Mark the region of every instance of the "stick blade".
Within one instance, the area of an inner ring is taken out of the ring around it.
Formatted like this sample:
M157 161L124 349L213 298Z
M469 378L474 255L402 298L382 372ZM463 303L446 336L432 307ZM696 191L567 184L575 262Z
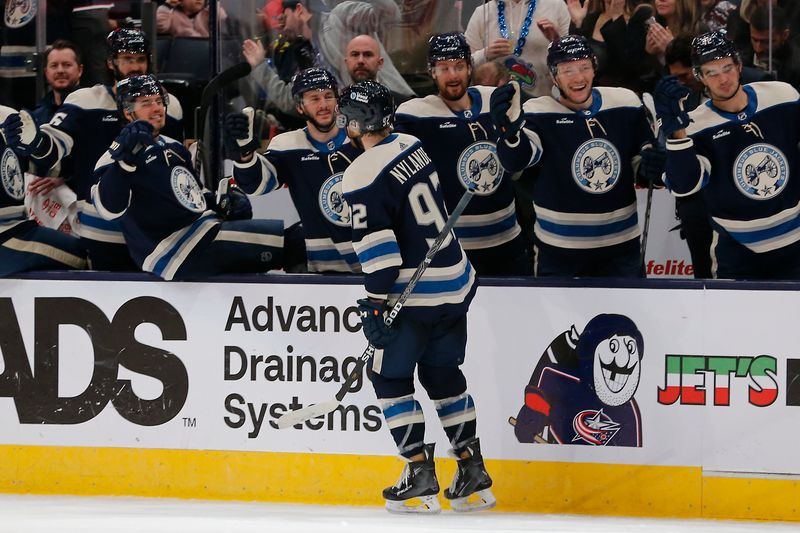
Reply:
M300 409L287 412L280 417L277 421L277 425L279 429L284 429L317 417L328 414L334 410L340 405L340 401L335 399L308 406Z

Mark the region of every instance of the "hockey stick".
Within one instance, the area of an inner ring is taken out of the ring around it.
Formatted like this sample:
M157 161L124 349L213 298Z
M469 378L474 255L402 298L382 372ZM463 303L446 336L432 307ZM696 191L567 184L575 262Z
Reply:
M661 149L665 149L666 143L666 138L661 128L655 109L653 97L651 93L643 93L642 100L647 113L649 122L657 143ZM644 226L642 234L641 253L642 261L645 261L645 256L648 238L651 213L652 203L652 199L654 184L652 179L648 181L648 186Z
M221 72L209 81L202 91L199 106L195 110L195 129L194 133L197 144L197 153L195 163L195 169L198 179L205 170L205 180L211 190L215 190L215 181L210 177L211 169L208 152L206 148L206 144L203 140L206 117L209 107L216 96L229 84L248 75L252 69L248 62L240 62Z
M333 399L328 401L312 405L285 413L277 421L278 428L283 429L329 413L338 407L354 382L358 379L367 363L374 355L375 347L370 343L365 350ZM474 194L474 187L465 192L423 259L417 268L400 296L385 319L385 324L390 327L420 279L449 235L456 222L461 215Z

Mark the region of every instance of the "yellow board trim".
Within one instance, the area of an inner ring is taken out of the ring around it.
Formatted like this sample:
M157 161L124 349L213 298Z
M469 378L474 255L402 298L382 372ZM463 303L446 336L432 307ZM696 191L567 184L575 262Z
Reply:
M382 505L381 490L395 481L404 465L398 458L371 456L187 450L25 446L0 445L0 492L15 493L134 496L286 502L351 505ZM634 465L486 460L500 511L689 518L726 518L799 520L800 482L791 480L720 477L703 477L701 468ZM442 487L448 485L456 469L454 459L437 459L437 471Z

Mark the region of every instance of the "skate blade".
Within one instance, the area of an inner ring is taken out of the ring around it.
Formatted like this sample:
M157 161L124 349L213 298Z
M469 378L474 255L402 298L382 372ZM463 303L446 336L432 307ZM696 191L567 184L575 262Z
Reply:
M437 495L425 496L402 501L395 501L387 500L385 505L387 510L392 513L405 514L411 513L424 514L435 514L441 512L441 507Z
M456 498L450 501L453 511L458 512L475 512L493 508L496 504L496 499L490 489L483 489L463 498Z

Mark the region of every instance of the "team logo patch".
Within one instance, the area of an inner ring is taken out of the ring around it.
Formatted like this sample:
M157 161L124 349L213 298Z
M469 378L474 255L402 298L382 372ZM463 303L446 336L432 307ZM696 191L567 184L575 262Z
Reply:
M502 178L503 170L498 158L495 143L487 141L478 141L467 147L460 155L457 164L458 176L466 190L474 185L477 186L475 193L484 196L492 194L498 186Z
M610 442L620 429L620 424L616 423L607 415L602 410L583 410L576 415L573 420L573 428L576 432L571 442L584 441L590 445L603 446Z
M346 201L342 192L342 185L343 171L331 176L322 184L319 194L319 205L322 212L329 221L338 226L349 227L351 218L350 213L350 209Z
M781 193L785 188L789 175L788 163L784 154L774 146L763 143L759 143L750 146L743 150L736 158L733 165L733 177L740 191L748 198L758 200L768 199Z
M37 0L6 0L4 16L4 21L7 28L20 28L30 22L34 17L37 11Z
M0 162L0 180L2 184L3 191L13 200L20 201L24 199L24 178L19 161L16 155L10 148L6 148L3 152Z
M174 194L179 203L191 211L201 213L206 210L206 202L203 196L201 188L190 171L184 167L180 166L176 166L172 171L171 176L171 183Z
M621 169L619 152L614 145L605 139L595 138L587 141L580 145L573 156L572 165L573 176L578 185L587 192L594 194L601 194L610 191L619 180Z

